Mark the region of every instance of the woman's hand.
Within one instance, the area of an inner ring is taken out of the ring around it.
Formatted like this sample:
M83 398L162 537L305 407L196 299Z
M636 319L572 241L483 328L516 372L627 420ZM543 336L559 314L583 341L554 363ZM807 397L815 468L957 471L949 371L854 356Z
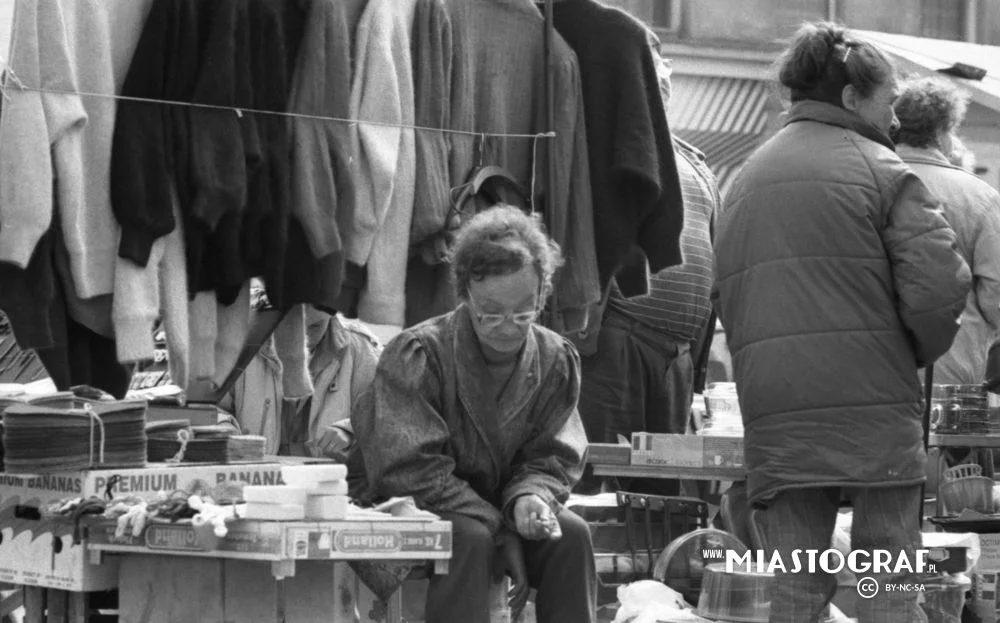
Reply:
M511 588L508 594L508 604L511 610L511 621L517 621L527 602L530 588L527 577L527 573L522 544L518 535L503 528L497 538L497 546L504 572L511 578Z
M331 458L345 463L349 450L353 444L353 435L341 428L335 425L329 425L324 428L315 442L309 443L315 456Z
M557 517L550 507L538 495L528 494L517 498L514 509L514 517L516 530L521 537L532 540L550 539L555 540L561 538L561 531Z

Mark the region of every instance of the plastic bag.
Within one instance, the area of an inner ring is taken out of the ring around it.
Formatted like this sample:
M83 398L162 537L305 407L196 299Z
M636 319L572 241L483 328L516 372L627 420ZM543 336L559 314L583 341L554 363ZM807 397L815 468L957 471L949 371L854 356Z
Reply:
M708 621L695 615L680 593L657 581L643 580L618 587L617 592L620 605L613 623L656 623L663 620L698 623Z

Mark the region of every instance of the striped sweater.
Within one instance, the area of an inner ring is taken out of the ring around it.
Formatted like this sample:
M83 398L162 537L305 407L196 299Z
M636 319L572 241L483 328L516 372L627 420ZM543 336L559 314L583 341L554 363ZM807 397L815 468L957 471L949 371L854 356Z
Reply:
M679 342L695 341L711 313L710 293L714 278L714 261L712 243L712 229L720 200L715 179L700 153L676 140L677 164L684 204L684 225L680 239L684 262L680 265L663 269L651 277L649 293L625 300L616 283L612 286L608 307L666 333Z

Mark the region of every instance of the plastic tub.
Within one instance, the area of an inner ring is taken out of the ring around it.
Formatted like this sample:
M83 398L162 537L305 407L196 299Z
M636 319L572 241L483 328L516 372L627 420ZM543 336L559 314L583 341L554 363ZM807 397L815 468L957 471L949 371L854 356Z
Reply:
M928 618L928 623L961 623L966 593L971 587L972 583L970 578L964 574L953 574L940 576L923 581L925 590L922 595L924 599L922 606Z

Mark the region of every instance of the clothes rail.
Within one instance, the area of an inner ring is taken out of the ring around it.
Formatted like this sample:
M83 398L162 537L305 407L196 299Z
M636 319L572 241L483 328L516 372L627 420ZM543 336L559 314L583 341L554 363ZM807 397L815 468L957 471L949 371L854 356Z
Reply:
M385 127L477 137L524 139L555 138L555 133L551 131L542 133L502 133L460 130L377 121L295 113L263 110L251 108L137 97L78 91L43 88L25 85L8 66L5 80L0 86L0 91L5 101L9 101L8 92L12 90L52 94L86 97L164 105L183 106L191 108L224 111L229 111L238 116L249 114L270 115L291 118L359 125Z

